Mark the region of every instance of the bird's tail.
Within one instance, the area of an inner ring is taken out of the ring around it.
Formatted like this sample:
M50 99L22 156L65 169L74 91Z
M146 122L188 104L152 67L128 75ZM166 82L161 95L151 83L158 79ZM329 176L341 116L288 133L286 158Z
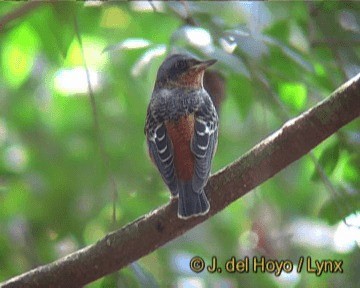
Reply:
M189 218L193 216L202 215L206 214L209 210L210 206L209 202L205 194L203 189L197 192L193 189L192 185L192 181L184 182L179 180L179 196L178 213L178 217L184 219Z

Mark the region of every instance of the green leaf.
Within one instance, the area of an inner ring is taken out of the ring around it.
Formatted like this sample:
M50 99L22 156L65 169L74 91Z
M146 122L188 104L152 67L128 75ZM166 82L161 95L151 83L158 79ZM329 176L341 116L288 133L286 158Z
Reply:
M70 45L75 35L74 21L75 17L76 7L75 3L62 2L60 3L53 3L50 5L45 5L35 14L29 18L29 22L37 33L40 39L47 57L55 62L59 62L66 57Z
M236 103L240 113L239 113L242 119L245 119L250 111L251 111L251 107L254 103L254 93L253 88L251 82L245 77L241 77L237 76L235 77L228 77L227 82L228 90L231 94Z
M346 217L351 213L356 211L349 211L344 207L360 207L360 193L356 194L342 193L341 197L332 198L332 199L324 203L319 212L319 217L324 219L331 225L335 224Z
M281 83L279 87L279 94L282 101L294 110L298 112L304 109L306 105L307 99L307 90L305 85L301 83L297 82L284 82L286 83Z
M327 176L330 176L334 170L338 162L339 158L340 150L338 141L335 141L324 149L318 161ZM317 170L315 169L313 174L310 180L317 181L321 178Z
M311 63L306 60L298 53L293 50L283 43L274 38L265 35L261 37L262 40L269 45L279 48L283 54L307 71L313 73L314 69Z
M359 187L360 181L360 156L359 154L355 154L350 156L348 160L345 167L344 168L343 174L344 178L347 182L353 183L355 186Z
M75 2L53 2L53 6L55 14L58 20L58 24L60 24L61 29L59 29L53 25L51 27L52 32L55 37L57 46L63 58L65 58L67 54L68 49L75 35L74 25L74 21L76 13L76 8L78 7Z
M3 42L3 48L1 56L3 77L10 87L16 88L20 87L29 76L33 67L35 56L38 50L39 40L34 30L26 23L23 24L14 29L8 34Z
M121 7L111 6L103 8L101 17L100 26L107 28L120 29L127 29L128 27L131 23L131 15L129 15L125 9L121 9Z
M290 33L290 25L288 25L288 21L284 20L277 20L279 21L275 21L269 28L268 27L265 31L266 34L271 36L282 41L286 41L287 38L288 40Z

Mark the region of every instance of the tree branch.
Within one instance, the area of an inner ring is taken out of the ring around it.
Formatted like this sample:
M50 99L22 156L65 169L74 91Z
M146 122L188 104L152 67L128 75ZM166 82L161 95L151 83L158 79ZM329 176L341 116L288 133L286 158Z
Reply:
M207 215L186 220L177 218L177 200L173 200L168 204L142 217L122 228L107 235L95 244L86 247L52 263L35 269L4 282L1 287L76 287L84 285L122 268L153 251L211 217L234 201L265 181L308 152L343 126L360 116L360 73L334 92L331 96L297 117L285 123L283 127L268 137L248 152L242 157L211 177L205 189L211 204L211 209Z
M4 16L0 18L0 33L8 23L18 18L20 18L27 14L38 7L43 4L41 1L31 1L22 5L18 8L4 15Z

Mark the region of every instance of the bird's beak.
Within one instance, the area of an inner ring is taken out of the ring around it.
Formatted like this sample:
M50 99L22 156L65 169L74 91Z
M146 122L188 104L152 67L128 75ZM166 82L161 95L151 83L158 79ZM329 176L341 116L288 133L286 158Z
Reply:
M199 62L195 64L195 65L190 68L195 69L198 71L202 71L209 67L217 62L217 60L215 59L210 59L212 60L201 61L197 61Z

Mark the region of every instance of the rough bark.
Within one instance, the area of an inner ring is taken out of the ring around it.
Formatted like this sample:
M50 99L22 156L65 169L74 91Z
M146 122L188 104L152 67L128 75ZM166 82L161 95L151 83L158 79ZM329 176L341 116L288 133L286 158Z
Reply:
M210 212L205 216L184 220L177 218L177 199L166 205L140 218L117 231L110 233L96 243L45 266L39 267L3 283L1 287L78 287L93 281L122 268L151 252L206 220L223 209L232 202L241 197L304 155L343 126L360 116L360 74L359 74L339 88L329 97L314 107L297 117L286 122L283 127L265 139L239 159L211 177L205 189L211 204Z

